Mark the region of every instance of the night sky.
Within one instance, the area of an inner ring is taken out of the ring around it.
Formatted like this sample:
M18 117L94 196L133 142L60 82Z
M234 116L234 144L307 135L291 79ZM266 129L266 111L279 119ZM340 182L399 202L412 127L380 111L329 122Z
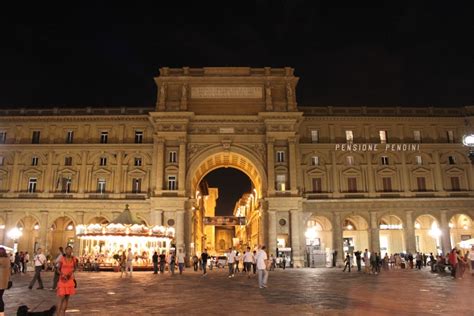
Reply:
M411 1L407 7L396 1L379 1L378 7L363 7L362 2L353 2L354 7L336 7L332 1L274 1L233 1L209 2L155 1L150 5L139 2L128 2L122 7L99 3L81 7L72 3L62 6L48 7L43 1L33 5L19 2L17 8L2 7L0 57L0 108L19 107L154 106L156 91L153 79L160 67L201 67L210 66L293 67L300 80L297 90L298 105L437 106L453 106L474 105L474 19L472 1L432 2ZM231 179L235 187L245 187L244 180L237 182L238 175L210 176L206 179L213 185L213 177L225 183ZM244 191L235 193L237 197L223 209L231 207ZM221 172L236 172L233 168Z

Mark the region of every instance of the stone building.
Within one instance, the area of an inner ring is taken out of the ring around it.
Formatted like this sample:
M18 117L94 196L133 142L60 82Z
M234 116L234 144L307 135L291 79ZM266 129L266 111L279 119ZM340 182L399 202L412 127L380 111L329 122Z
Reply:
M207 67L208 68L162 68L157 79L157 104L149 108L93 108L7 109L0 112L0 242L10 246L14 243L9 232L16 227L24 233L17 241L20 250L32 251L40 245L54 255L57 245L77 244L74 235L75 225L110 221L128 204L137 217L149 225L162 224L176 227L176 245L189 255L200 250L196 248L195 216L199 186L203 177L214 169L225 167L237 168L249 176L259 203L258 222L258 239L266 244L272 252L279 246L291 248L294 266L303 266L313 251L327 252L369 248L373 251L395 252L420 250L424 252L447 251L461 240L473 235L474 180L469 151L461 142L463 135L473 131L470 122L474 110L470 107L448 108L418 107L365 107L297 106L295 91L298 80L292 68Z

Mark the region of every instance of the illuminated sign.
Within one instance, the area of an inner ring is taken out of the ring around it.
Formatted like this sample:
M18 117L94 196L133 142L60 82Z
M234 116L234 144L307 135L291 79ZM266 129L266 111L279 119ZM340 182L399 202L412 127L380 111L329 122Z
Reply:
M349 143L345 143L341 144L335 144L335 151L364 152L390 151L395 152L400 151L407 152L415 152L420 150L420 144L406 144L408 143L395 144L363 143L359 144Z

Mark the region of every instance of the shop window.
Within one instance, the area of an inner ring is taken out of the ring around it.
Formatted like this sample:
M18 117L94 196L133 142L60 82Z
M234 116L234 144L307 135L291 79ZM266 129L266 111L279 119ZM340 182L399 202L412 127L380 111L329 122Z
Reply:
M67 132L66 138L66 142L67 144L71 144L73 143L74 135L74 131L70 131L72 130L68 131Z
M417 182L417 185L418 191L422 192L426 191L426 178L424 177L418 177L416 178Z
M107 142L108 144L108 133L107 131L103 131L102 133L101 131L100 139L100 143L106 144Z
M322 179L320 178L313 178L312 181L312 188L314 193L321 193L322 191Z
M281 163L285 162L285 152L283 151L277 151L277 163Z
M40 131L33 131L32 136L32 144L39 144L40 142Z
M460 191L460 178L455 176L456 177L451 177L450 179L451 183L451 187L452 191Z
M135 143L143 143L143 131L136 130L135 133Z
M347 177L348 191L348 192L355 193L353 192L357 192L357 178L353 177L349 177L348 179Z
M385 192L392 192L392 181L391 177L384 177L382 178L383 190Z
M37 178L31 177L30 179L29 177L28 188L28 192L31 193L35 193L37 188Z

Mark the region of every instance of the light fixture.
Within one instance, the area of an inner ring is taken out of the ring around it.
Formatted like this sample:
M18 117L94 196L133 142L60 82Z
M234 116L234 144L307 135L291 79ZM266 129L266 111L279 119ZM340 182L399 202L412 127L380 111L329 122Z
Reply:
M67 230L73 230L73 228L74 228L72 224L71 224L67 226Z
M449 225L448 223L449 228L454 228L454 224L450 222Z
M347 227L348 230L352 230L353 228L354 227L350 224L348 224Z
M22 235L22 230L17 227L16 227L12 229L7 234L9 238L15 240L19 239Z
M309 239L315 239L317 235L316 231L317 230L312 227L313 228L308 228L305 233L305 237Z
M474 134L469 134L464 136L462 141L465 146L474 147Z
M466 225L464 225L463 228L464 230L468 230L468 226Z
M421 227L420 223L416 222L414 226L415 226L415 229L420 229Z
M35 224L34 226L34 230L39 230L40 227L39 224Z
M1 224L3 225L0 225L0 229L5 229L5 225Z

